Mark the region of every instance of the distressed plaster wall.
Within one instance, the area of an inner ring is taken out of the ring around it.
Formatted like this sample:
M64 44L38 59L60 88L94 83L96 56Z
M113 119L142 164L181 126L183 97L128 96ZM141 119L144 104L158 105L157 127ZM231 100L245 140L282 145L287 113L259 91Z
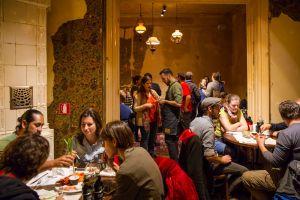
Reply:
M78 131L79 117L82 112L88 107L92 107L99 111L102 116L103 75L103 47L104 17L103 9L104 5L102 0L86 0L87 11L83 19L69 21L60 26L55 34L52 38L54 57L55 61L53 67L54 75L53 100L48 109L48 114L50 126L55 129L55 150L56 156L60 155L64 153L65 145L62 139L73 136ZM63 102L69 102L71 105L71 115L58 115L58 105Z

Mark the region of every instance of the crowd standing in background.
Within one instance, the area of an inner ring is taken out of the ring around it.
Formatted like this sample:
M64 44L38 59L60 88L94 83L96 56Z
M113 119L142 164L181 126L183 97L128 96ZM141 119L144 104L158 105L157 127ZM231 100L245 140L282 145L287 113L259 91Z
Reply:
M257 170L250 170L241 164L240 159L246 154L236 145L228 145L225 140L227 133L249 131L252 121L247 112L247 100L241 100L237 94L227 94L224 83L219 72L212 73L210 82L208 76L202 78L199 83L199 88L194 81L192 72L180 73L176 76L170 68L164 68L159 73L161 80L167 87L167 91L163 97L159 84L152 82L152 76L149 72L143 76L137 75L132 78L132 87L124 86L120 93L120 121L114 121L103 125L99 113L91 107L84 110L79 119L78 132L71 138L72 146L69 152L62 156L53 160L47 160L49 153L49 142L41 135L44 122L44 116L39 110L29 109L17 120L18 124L14 133L0 138L0 149L2 153L0 161L0 199L21 199L21 195L27 199L40 199L35 192L24 183L40 172L54 167L85 166L92 162L99 162L104 151L107 157L107 164L115 170L116 174L115 182L116 188L112 195L112 199L181 199L185 200L208 199L214 199L216 182L215 178L219 176L225 177L224 182L230 197L248 199L295 199L300 199L300 99L295 101L289 100L280 103L279 109L283 122L277 124L273 123L261 125L256 132L270 130L271 137L277 137L277 142L272 152L265 147L265 136L259 133L251 135L255 139L262 158L270 166ZM161 158L156 151L156 137L158 133L163 134L169 158ZM119 162L113 162L117 156Z

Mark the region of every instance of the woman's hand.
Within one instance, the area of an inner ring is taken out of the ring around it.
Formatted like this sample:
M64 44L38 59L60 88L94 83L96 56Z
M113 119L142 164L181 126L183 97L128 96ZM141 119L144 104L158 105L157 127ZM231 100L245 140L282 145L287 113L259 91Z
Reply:
M113 168L117 173L119 171L120 167L117 163L113 162Z
M147 103L143 105L145 106L143 107L150 109L153 107L153 104L149 103Z

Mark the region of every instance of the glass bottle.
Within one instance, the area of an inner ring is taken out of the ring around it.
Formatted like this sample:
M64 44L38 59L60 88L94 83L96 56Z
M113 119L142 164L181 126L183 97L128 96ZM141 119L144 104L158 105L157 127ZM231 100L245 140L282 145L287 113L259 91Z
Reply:
M100 175L97 175L97 179L94 184L94 188L93 197L94 200L102 200L104 195L104 186Z
M85 176L84 174L84 179L82 189L82 194L83 200L92 200L93 198L93 194L92 196L93 191L93 187L91 179L92 178L91 175L87 174Z

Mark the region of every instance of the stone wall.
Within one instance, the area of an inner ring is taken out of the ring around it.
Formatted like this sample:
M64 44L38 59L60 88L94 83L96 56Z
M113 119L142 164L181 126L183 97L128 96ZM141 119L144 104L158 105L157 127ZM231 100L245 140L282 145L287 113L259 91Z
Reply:
M83 19L69 21L63 24L52 37L53 49L55 62L53 66L54 76L53 101L48 108L48 115L50 126L54 128L55 136L55 155L58 156L64 153L65 146L63 139L75 135L79 130L78 126L80 114L88 107L92 107L99 111L102 117L103 89L103 62L104 55L103 46L104 20L103 16L104 0L86 0L87 7L87 11ZM71 104L71 115L58 115L58 111L59 103L68 102Z

